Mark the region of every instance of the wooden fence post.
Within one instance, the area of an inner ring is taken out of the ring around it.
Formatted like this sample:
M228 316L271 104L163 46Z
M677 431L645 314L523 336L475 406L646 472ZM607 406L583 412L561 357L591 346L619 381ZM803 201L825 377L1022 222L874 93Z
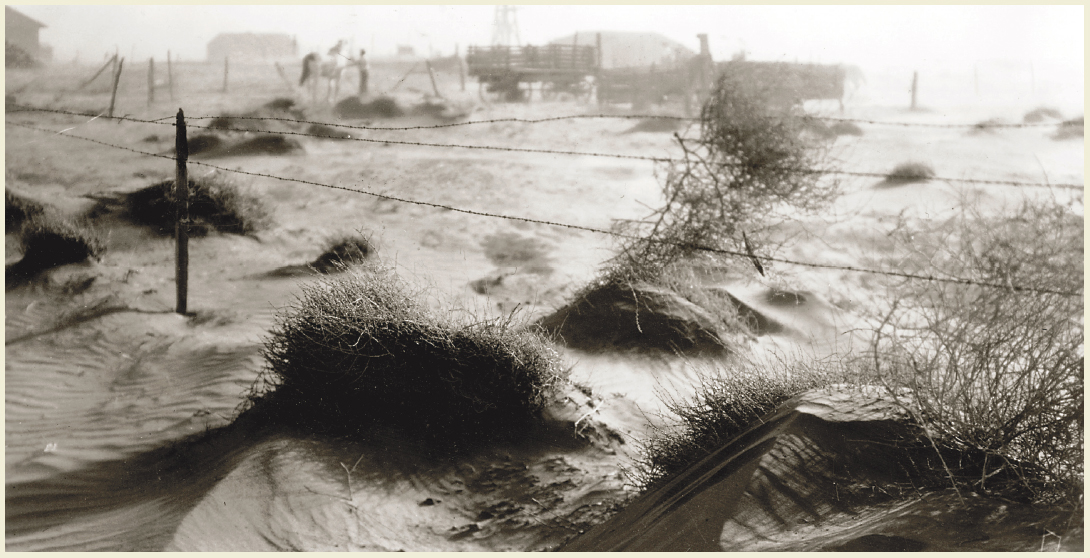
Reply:
M168 49L167 61L168 81L170 99L173 103L174 99L174 86L172 68L172 60L171 53Z
M185 316L187 308L188 259L188 224L189 220L188 197L188 181L186 163L188 156L188 148L183 110L179 109L176 120L176 158L177 164L175 186L176 216L176 276L177 298L176 312Z
M426 67L429 75L432 87L436 97L442 98L442 96L438 90L435 77L434 72L429 60L425 60Z
M148 75L148 107L152 106L154 102L155 76L154 78L154 57L149 58Z
M118 62L116 71L114 77L110 105L108 111L108 117L113 117L119 81L123 66L124 58L121 58Z
M229 58L225 56L224 63L224 76L222 92L226 93L228 90L229 63Z
M914 71L911 92L911 110L917 110L917 100L918 78L918 72Z
M455 56L458 64L461 90L463 93L465 90L465 82L466 72L464 60L461 56L459 52L459 46L456 42Z

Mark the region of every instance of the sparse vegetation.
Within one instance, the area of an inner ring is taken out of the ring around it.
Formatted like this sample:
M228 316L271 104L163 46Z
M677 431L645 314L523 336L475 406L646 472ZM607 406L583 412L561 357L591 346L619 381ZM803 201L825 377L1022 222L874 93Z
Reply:
M1045 107L1039 107L1025 114L1023 118L1023 123L1039 123L1045 121L1046 119L1063 120L1062 113L1055 108Z
M325 280L304 290L304 295L279 321L263 350L268 364L249 395L253 410L312 431L365 437L375 428L392 429L415 440L423 440L436 451L458 451L485 443L522 438L540 421L547 397L562 375L557 356L536 333L517 329L505 321L458 322L437 318L416 301L399 279L389 271L378 269Z
M701 376L701 382L694 397L688 400L669 399L666 406L676 417L672 424L658 429L642 444L641 453L628 475L644 491L676 476L720 448L790 399L809 390L855 379L854 373L839 362L785 362L765 363L744 360L732 363Z
M6 235L18 231L27 220L40 215L45 211L45 206L39 202L15 193L9 189L5 187L6 215L5 219Z
M1059 203L1026 201L1011 217L983 217L968 208L940 228L919 229L904 224L894 233L909 257L897 257L904 271L933 273L994 284L1000 288L911 281L891 288L895 302L882 317L874 343L876 364L889 385L910 387L916 394L912 413L942 444L985 455L976 477L959 479L974 490L1005 488L988 477L1002 469L1016 472L1021 487L1044 501L1066 495L1068 502L1078 501L1082 495L1084 427L1083 346L1083 219ZM1017 285L1046 292L1015 290Z
M673 263L690 259L700 252L699 246L744 251L746 242L758 247L764 243L763 232L782 218L779 212L785 205L797 210L814 210L825 206L836 194L837 182L809 171L823 167L830 140L803 133L809 121L798 106L770 106L762 90L731 72L725 72L720 77L700 116L700 136L695 139L677 139L684 155L680 161L665 164L662 168L665 204L645 220L618 222L614 229L625 236L619 254L613 261L609 275L615 280L652 279Z
M969 129L969 135L993 134L998 126L1006 124L1005 120L998 118L992 118L977 123Z
M1060 140L1078 138L1084 138L1084 130L1083 117L1080 117L1065 121L1060 124L1051 139Z
M29 279L46 270L63 265L82 262L91 257L98 257L105 249L105 242L101 234L87 223L62 216L53 211L47 211L29 218L20 229L20 241L24 258L6 268L6 275L10 284Z
M936 176L931 166L926 163L915 161L900 164L886 175L886 182L893 184L903 184L917 182L925 182Z
M202 236L214 231L238 234L247 234L257 231L268 223L268 214L260 198L244 193L238 184L218 174L208 176L189 181L189 210L190 218L189 235ZM126 195L126 217L135 223L151 227L162 235L174 236L175 211L174 180L167 180Z
M847 121L837 121L828 128L837 136L845 135L858 136L864 135L863 130L855 123Z
M320 273L326 274L343 271L354 265L364 263L374 253L375 249L370 240L361 236L346 236L332 241L329 247L315 260L308 265Z

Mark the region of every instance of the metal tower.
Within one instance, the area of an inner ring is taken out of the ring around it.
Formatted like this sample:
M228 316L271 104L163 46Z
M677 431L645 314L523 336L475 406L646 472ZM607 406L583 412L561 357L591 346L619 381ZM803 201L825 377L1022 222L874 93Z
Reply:
M515 6L501 6L497 5L495 8L492 43L493 46L521 46L521 41L518 26Z

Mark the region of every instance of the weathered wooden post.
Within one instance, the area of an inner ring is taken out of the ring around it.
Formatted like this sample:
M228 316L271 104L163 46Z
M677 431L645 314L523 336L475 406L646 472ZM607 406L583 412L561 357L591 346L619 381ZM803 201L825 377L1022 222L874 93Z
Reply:
M108 111L108 116L113 117L119 81L123 66L124 58L121 58L118 62L116 71L114 77L110 105Z
M168 77L168 83L170 99L173 103L174 99L174 86L172 68L172 62L171 53L168 49L167 63Z
M225 55L224 64L224 76L223 83L222 92L226 93L228 90L229 63L229 58Z
M154 59L152 56L149 60L147 83L148 87L148 107L152 106L154 102L154 91L155 87L154 68Z
M177 297L176 312L185 316L187 303L188 261L188 224L189 220L188 197L188 181L186 163L188 156L188 148L183 110L179 109L176 120L176 159L177 163L175 184L176 218L176 277Z
M429 60L425 60L426 67L428 72L435 96L442 98L442 96L438 90L435 77L434 72Z
M914 71L912 84L911 91L911 110L917 110L917 100L918 78L918 72Z
M465 90L465 82L466 72L465 65L464 61L460 55L459 50L459 46L456 42L455 56L458 64L461 90L463 93Z

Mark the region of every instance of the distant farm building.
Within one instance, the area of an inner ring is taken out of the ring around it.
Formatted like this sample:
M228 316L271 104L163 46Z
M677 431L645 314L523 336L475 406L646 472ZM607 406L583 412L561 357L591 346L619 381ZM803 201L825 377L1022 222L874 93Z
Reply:
M601 49L600 60L602 69L627 68L648 68L654 65L659 68L681 66L697 54L682 44L658 33L648 32L595 31L580 32L553 40L548 44L598 46L598 36L601 36Z
M265 33L220 33L207 44L207 60L212 61L221 61L226 57L232 61L249 62L265 62L285 59L296 58L298 54L298 46L296 40L287 34Z
M5 41L9 57L14 53L19 58L28 57L33 60L42 61L48 61L52 56L52 49L47 46L42 46L39 41L39 30L47 26L15 10L9 6L5 6Z

